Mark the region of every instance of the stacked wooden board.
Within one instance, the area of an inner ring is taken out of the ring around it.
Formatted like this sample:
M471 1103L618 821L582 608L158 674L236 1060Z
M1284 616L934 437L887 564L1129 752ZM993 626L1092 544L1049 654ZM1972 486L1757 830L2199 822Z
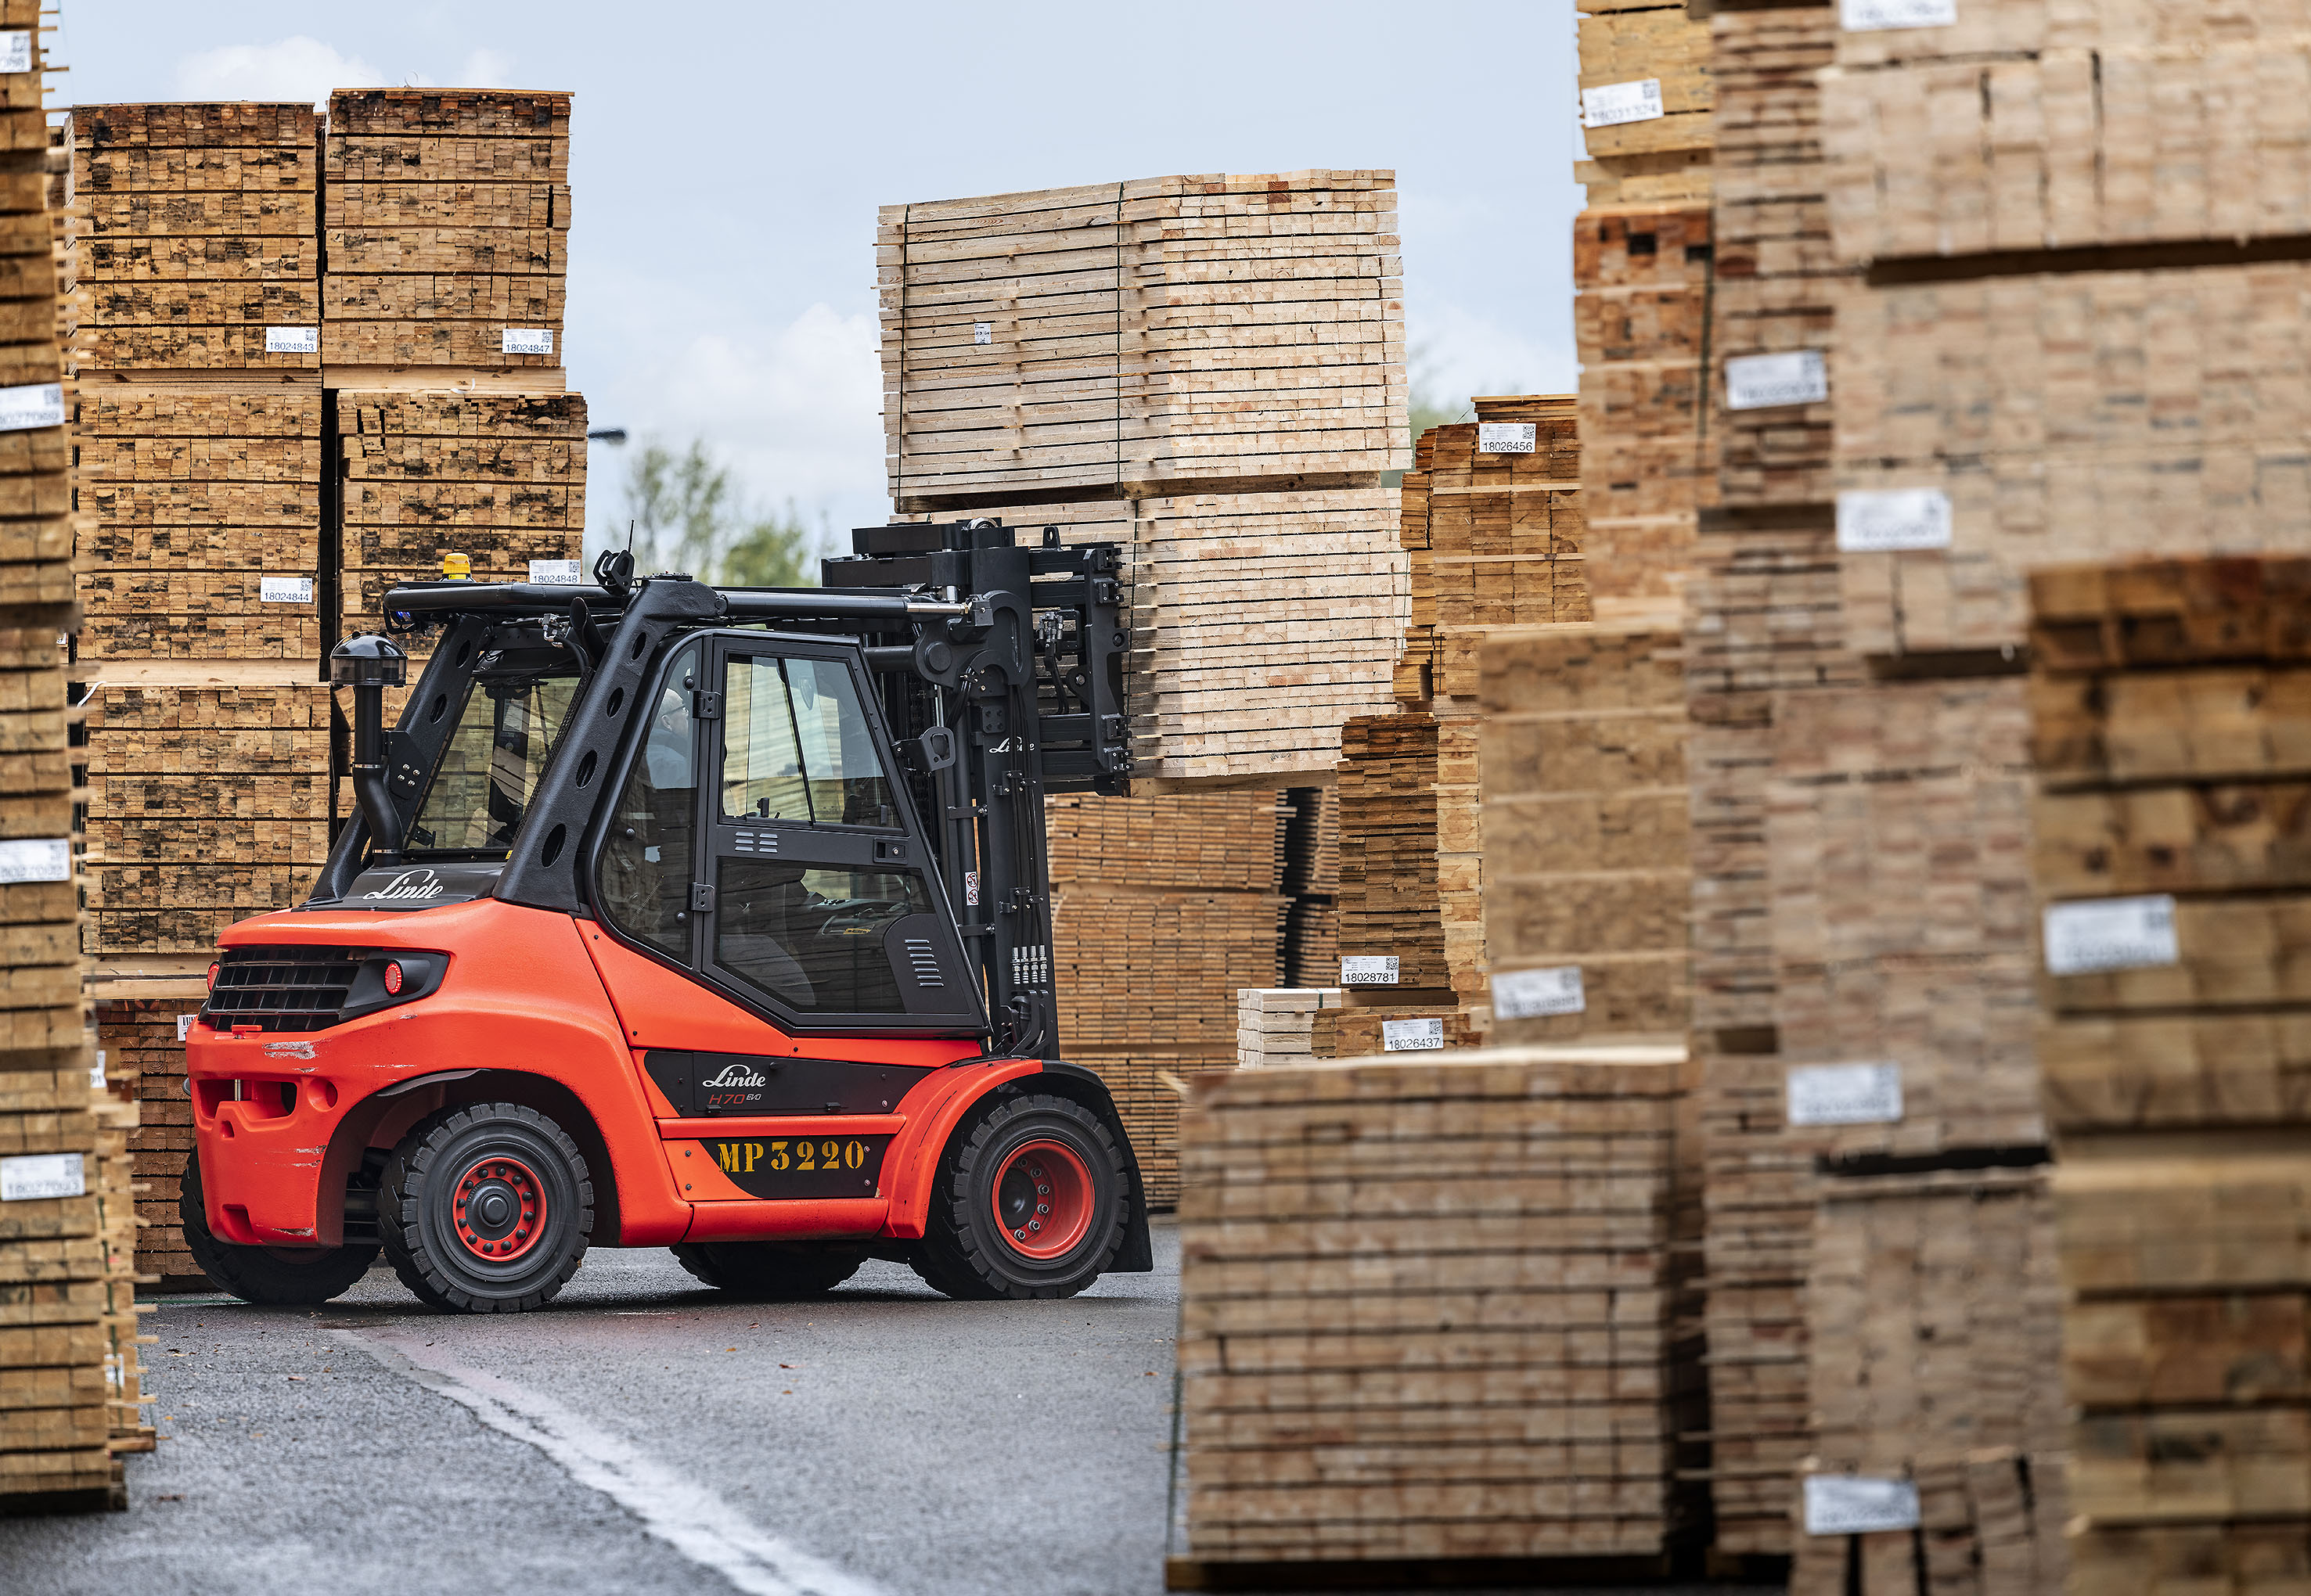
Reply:
M1339 1010L1340 999L1339 988L1245 988L1237 993L1237 1065L1241 1068L1259 1068L1309 1062L1315 1057L1314 1035L1320 1015Z
M1417 466L1402 482L1404 539L1414 573L1414 619L1396 679L1396 714L1352 720L1344 731L1339 780L1341 811L1339 976L1346 1004L1319 1051L1335 1056L1477 1044L1486 1034L1485 850L1478 766L1478 655L1486 636L1501 628L1575 620L1588 614L1578 421L1568 396L1503 395L1473 399L1478 421L1429 429L1418 442Z
M900 515L943 520L968 511L1025 527L1059 525L1068 542L1109 539L1126 545L1132 646L1126 684L1137 776L1150 783L1291 785L1330 771L1342 720L1386 707L1406 597L1394 497L1379 474L1403 466L1406 388L1391 175L1369 172L1307 172L1260 178L1182 178L884 208L879 246L890 491Z
M1355 1562L1408 1588L1482 1567L1495 1583L1585 1583L1581 1576L1661 1574L1684 1529L1671 1483L1683 1394L1670 1379L1679 1271L1670 1236L1678 1052L1528 1048L1242 1070L1197 1082L1183 1119L1182 1392L1187 1544L1168 1571L1173 1588L1249 1588L1255 1577L1314 1578L1313 1566Z
M2060 1354L2054 1213L2044 1170L1981 1168L1850 1176L1827 1182L1818 1210L1807 1295L1815 1441L1800 1496L1798 1552L1789 1588L1793 1596L1985 1596L2062 1590L2068 1507L2062 1392L2050 1375ZM1717 1437L1720 1462L1740 1438Z
M1721 117L1708 24L1681 5L1650 0L1582 0L1579 40L1583 138L1591 160L1575 167L1588 203L1574 226L1574 332L1583 369L1580 397L1583 498L1589 523L1590 598L1598 620L1675 624L1679 590L1693 564L1697 513L1717 499L1704 366L1714 266L1711 210L1714 147Z
M0 924L5 931L7 981L0 1001L0 1513L43 1513L126 1505L117 1453L151 1445L135 1409L140 1391L131 1256L134 1219L126 1142L134 1113L102 1091L101 1059L90 1045L81 967L81 836L74 753L76 722L64 637L77 624L72 494L59 288L73 258L70 232L53 224L38 8L14 0L0 5L0 30L31 50L31 70L0 75L0 299L9 312L0 326Z
M91 884L85 934L108 1036L140 1033L196 1006L217 935L235 920L300 901L323 860L335 819L327 651L347 632L378 627L382 593L396 581L437 575L445 553L465 553L477 579L575 579L582 536L585 403L564 389L559 340L566 256L569 97L517 91L341 91L323 126L309 106L110 106L77 110L71 124L82 298L74 421L90 557L79 584L87 616L74 675L87 687ZM179 1128L149 1125L135 1139L150 1218L144 1264L163 1276L191 1272L173 1218L187 1142ZM144 1072L153 1083L181 1079L181 1058Z
M1825 352L1841 282L1829 273L1815 73L1831 60L1838 13L1826 4L1720 10L1711 21L1716 117L1707 347L1709 490L1697 492L1695 566L1684 586L1692 854L1693 1046L1699 1071L1705 1186L1711 1432L1728 1450L1712 1467L1717 1548L1732 1557L1789 1553L1795 1473L1808 1449L1803 1289L1813 1218L1812 1157L1784 1138L1784 1039L1777 1027L1773 875L1766 822L1776 713L1793 698L1861 678L1861 663L1844 651L1827 472L1829 408L1805 386L1760 381L1789 357ZM1739 373L1742 392L1728 398L1728 376ZM1626 271L1605 256L1600 270Z
M1501 1044L1648 1034L1682 1045L1688 1020L1686 723L1683 664L1678 635L1578 624L1496 631L1482 646L1483 906L1493 1036Z
M1337 787L1291 788L1286 794L1285 852L1282 889L1287 897L1281 978L1292 987L1322 987L1337 980L1339 950L1339 803Z
M2311 868L2303 794L2311 784L2311 559L2174 559L2042 569L2030 577L2032 739L2039 781L2033 870L2040 909L2041 1058L2062 1158L2056 1173L2065 1388L2072 1405L2075 1589L2196 1593L2280 1590L2311 1561L2311 1444L2301 1407L2311 1376L2302 1327L2311 1290L2301 1237L2311 1164L2302 1133L2311 1120L2311 984L2305 968Z
M554 370L557 389L566 289L571 97L565 93L475 90L372 89L336 91L329 100L325 187L327 275L324 350L328 365Z
M1115 1097L1152 1203L1168 1209L1177 1199L1177 1091L1168 1082L1235 1065L1234 1000L1240 988L1273 986L1282 958L1285 811L1277 792L1251 791L1147 798L1057 795L1047 800L1046 831L1053 887L1054 947L1063 1056L1099 1071Z
M1408 558L1410 604L1395 690L1400 700L1469 699L1478 696L1477 648L1489 629L1507 625L1583 621L1590 618L1580 468L1581 439L1574 402L1568 396L1478 398L1478 423L1435 427L1422 435L1402 488L1401 533Z

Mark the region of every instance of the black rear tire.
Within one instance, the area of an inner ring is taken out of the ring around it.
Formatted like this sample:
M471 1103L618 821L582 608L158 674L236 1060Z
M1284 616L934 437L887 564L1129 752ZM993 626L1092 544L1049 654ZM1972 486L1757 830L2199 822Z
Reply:
M429 1305L449 1313L511 1313L534 1309L554 1297L580 1266L591 1236L593 1193L586 1164L574 1141L547 1116L528 1106L501 1102L456 1106L437 1112L414 1126L388 1161L379 1194L378 1224L385 1254L406 1287Z
M1029 1299L1072 1297L1092 1283L1112 1262L1123 1242L1130 1211L1130 1181L1122 1152L1099 1116L1073 1101L1047 1094L1007 1097L958 1131L940 1165L923 1241L911 1257L918 1275L948 1297L968 1299Z
M822 1296L854 1275L866 1259L863 1249L837 1245L767 1242L676 1244L670 1250L686 1271L705 1285L748 1300L795 1300Z
M220 1240L209 1230L196 1156L187 1160L180 1187L179 1218L187 1249L205 1275L222 1289L249 1303L266 1305L317 1305L336 1298L362 1278L377 1259L379 1249L375 1244L352 1245L331 1248L282 1248L231 1244Z

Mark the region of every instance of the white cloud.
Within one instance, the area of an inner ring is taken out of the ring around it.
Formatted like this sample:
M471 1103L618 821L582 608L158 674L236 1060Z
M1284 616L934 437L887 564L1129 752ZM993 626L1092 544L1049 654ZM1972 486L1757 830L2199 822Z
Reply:
M512 76L513 61L511 57L501 52L486 48L477 48L467 56L457 77L440 86L470 88L516 88Z
M376 68L355 57L346 57L327 44L301 34L266 45L231 45L198 53L179 62L174 73L178 91L188 99L322 102L334 88L377 84L382 77Z

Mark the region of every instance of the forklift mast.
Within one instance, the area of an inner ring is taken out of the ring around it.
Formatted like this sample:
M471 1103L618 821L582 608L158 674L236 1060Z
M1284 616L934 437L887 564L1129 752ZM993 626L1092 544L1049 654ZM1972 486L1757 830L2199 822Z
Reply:
M402 861L371 838L404 837L451 731L440 707L461 701L467 676L510 655L556 654L574 660L580 679L567 720L501 863L475 863L470 893L580 915L592 912L583 862L607 802L597 768L614 768L639 734L635 706L674 643L704 631L755 627L858 646L988 1008L990 1054L1059 1060L1050 871L1043 823L1046 792L1126 792L1130 759L1122 698L1121 551L1112 542L1062 546L1054 527L1026 547L1000 522L981 519L858 529L851 555L824 559L821 588L719 589L676 574L634 579L629 555L604 554L592 587L448 581L397 586L385 599L388 632L441 631L398 727L384 729L377 714L385 687L400 684L403 657L386 638L357 637L340 646L332 665L339 684L354 688L353 815L338 835L308 907L393 896L393 888L357 893Z

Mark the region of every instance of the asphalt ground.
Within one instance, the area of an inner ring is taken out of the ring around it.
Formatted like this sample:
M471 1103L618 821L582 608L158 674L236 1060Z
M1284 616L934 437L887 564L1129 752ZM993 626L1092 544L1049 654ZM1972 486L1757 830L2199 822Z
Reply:
M1068 1302L961 1304L937 1296L902 1266L872 1262L832 1297L805 1305L735 1304L697 1286L664 1251L597 1250L548 1310L500 1319L427 1313L382 1270L319 1312L252 1307L222 1297L161 1298L146 1354L160 1449L127 1461L128 1513L0 1520L0 1592L32 1596L316 1592L344 1596L451 1592L748 1592L762 1596L1153 1596L1163 1588L1178 1232L1157 1226L1156 1273L1112 1276Z

